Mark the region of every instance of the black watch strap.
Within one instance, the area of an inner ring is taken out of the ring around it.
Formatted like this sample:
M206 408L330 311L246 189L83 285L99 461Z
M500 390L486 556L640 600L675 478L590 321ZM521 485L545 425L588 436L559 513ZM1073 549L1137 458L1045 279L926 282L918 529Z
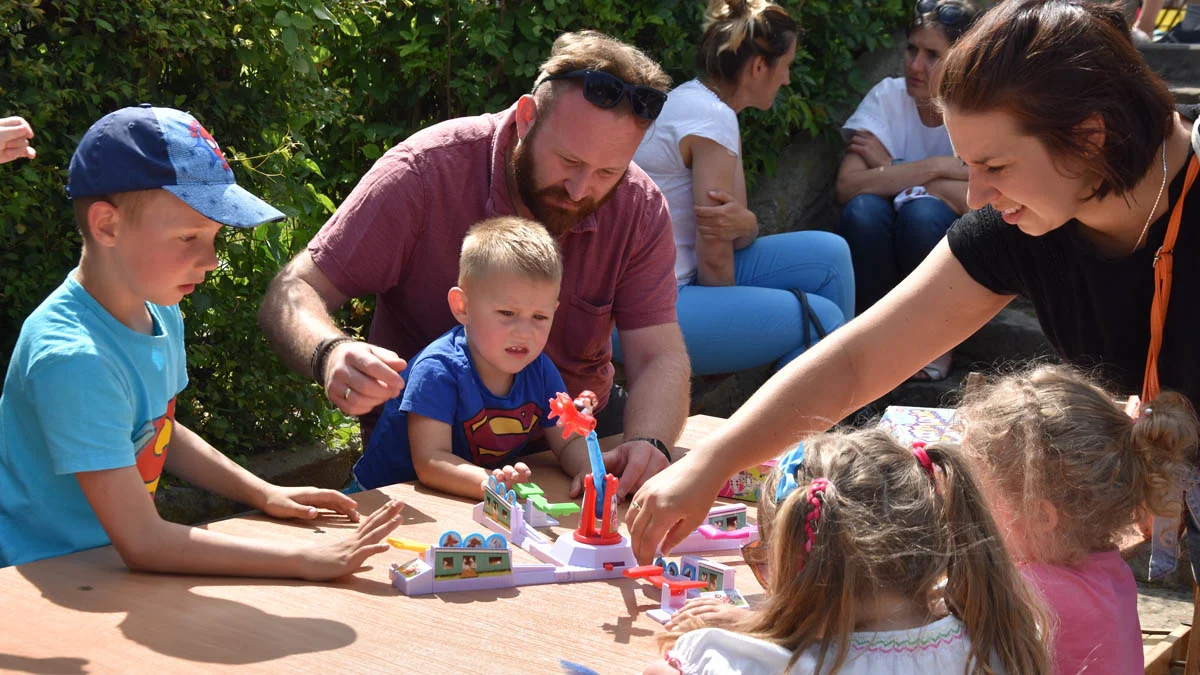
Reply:
M650 437L636 437L628 440L629 442L638 441L643 441L652 445L664 455L669 463L671 463L673 459L669 448L664 442L656 438Z

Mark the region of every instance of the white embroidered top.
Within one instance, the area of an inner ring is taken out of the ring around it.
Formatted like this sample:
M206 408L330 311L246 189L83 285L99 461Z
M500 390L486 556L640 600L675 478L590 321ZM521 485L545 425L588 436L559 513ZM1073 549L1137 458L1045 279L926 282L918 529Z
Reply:
M970 660L970 641L963 622L951 615L916 629L852 634L847 660L837 672L841 675L915 674L921 675L965 673ZM686 633L666 656L684 675L754 675L766 673L784 673L792 653L777 645L722 629L708 628ZM791 669L785 671L790 675L803 675L816 672L818 648L812 647L802 652ZM832 651L821 672L830 673Z

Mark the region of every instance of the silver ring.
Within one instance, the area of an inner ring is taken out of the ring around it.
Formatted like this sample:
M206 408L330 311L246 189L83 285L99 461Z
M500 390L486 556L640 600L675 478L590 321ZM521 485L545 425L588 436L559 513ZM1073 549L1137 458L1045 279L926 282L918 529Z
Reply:
M344 399L349 400L350 397L352 393L352 388L349 386L347 386L344 393Z
M631 501L631 508L635 509L640 511L641 507L641 505L636 500L632 500L634 501Z

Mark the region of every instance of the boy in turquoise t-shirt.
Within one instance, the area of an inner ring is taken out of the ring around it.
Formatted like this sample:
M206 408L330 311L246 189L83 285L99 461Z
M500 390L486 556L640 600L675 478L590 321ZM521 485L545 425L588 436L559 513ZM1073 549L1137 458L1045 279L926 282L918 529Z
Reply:
M285 215L238 186L217 142L191 114L147 105L117 110L93 124L81 140L70 163L69 191L84 242L79 265L23 323L0 397L0 566L24 563L111 543L131 570L326 579L354 572L365 558L388 548L382 540L399 522L400 503L389 503L363 522L354 535L323 546L260 541L174 524L159 518L152 498L163 470L276 517L312 519L328 508L357 522L356 502L336 491L271 485L240 467L173 419L176 397L188 383L179 302L218 265L213 243L222 226L251 227Z

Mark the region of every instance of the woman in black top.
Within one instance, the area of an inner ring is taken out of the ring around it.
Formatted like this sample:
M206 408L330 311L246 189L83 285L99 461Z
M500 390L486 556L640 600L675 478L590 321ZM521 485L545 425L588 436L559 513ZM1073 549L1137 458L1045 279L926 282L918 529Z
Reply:
M1147 352L1155 252L1163 242L1170 208L1178 202L1190 156L1193 110L1175 111L1170 93L1135 50L1120 13L1101 5L1060 0L1009 0L984 15L948 52L938 93L956 154L968 165L970 213L959 219L925 261L884 299L776 374L721 428L667 470L648 481L635 496L629 522L636 555L646 561L660 542L667 551L699 524L724 480L739 470L775 456L807 434L820 431L896 386L914 371L971 335L1019 294L1031 299L1051 343L1067 362L1099 367L1121 392L1140 393ZM1174 258L1174 284L1158 368L1163 388L1200 396L1200 349L1192 348L1200 329L1192 298L1200 284L1200 235L1192 225L1200 221L1200 196L1187 199Z

